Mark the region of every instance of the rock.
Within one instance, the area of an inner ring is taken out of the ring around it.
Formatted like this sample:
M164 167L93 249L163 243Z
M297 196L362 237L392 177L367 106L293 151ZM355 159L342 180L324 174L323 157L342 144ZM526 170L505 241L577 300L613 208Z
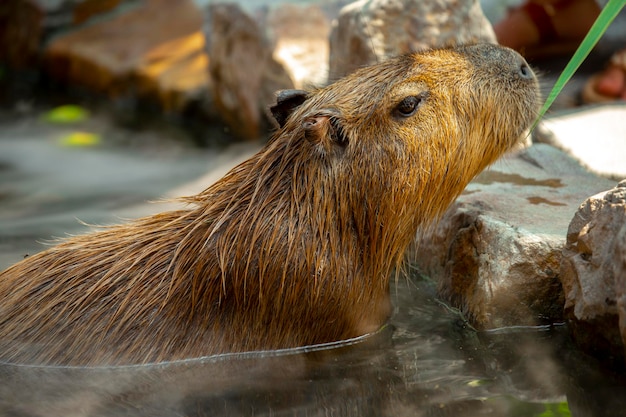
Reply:
M609 105L586 107L568 111L549 118L542 124L543 130L539 137L548 143L567 152L593 172L609 177L618 181L626 177L626 143L624 139L626 135L626 124L622 123L626 116L626 106L623 102ZM593 126L594 135L593 140L589 140L589 126Z
M19 68L35 66L38 56L43 34L43 16L40 10L31 2L13 0L0 3L0 63L7 64L12 67Z
M92 91L104 93L111 97L132 96L139 94L139 98L161 97L161 107L169 110L184 107L187 99L206 92L209 84L207 73L207 58L204 51L201 29L203 22L202 13L191 0L146 0L139 5L116 16L84 27L55 38L45 50L46 68L52 76L64 82L85 87Z
M611 358L624 364L624 346L626 346L626 181L623 181L616 187L588 198L579 208L572 220L567 233L567 240L561 265L561 280L565 295L565 315L569 319L575 340L588 352L600 357Z
M275 100L275 92L279 90L293 88L294 84L284 69L273 57L273 49L262 26L236 4L212 3L208 9L208 22L205 32L208 53L210 57L209 72L214 84L214 99L217 111L236 136L249 140L259 138L266 124L266 110Z
M56 1L36 0L3 0L0 4L0 61L14 68L35 67L38 63L42 45L53 35L63 30L82 24L95 16L113 10L121 4L123 0L60 0Z
M455 44L473 42L496 42L495 35L491 26L483 14L478 0L435 0L431 1L411 0L359 0L343 8L332 30L330 42L330 78L335 79L345 75L357 68L383 60L393 55L430 48L448 46Z
M147 52L140 64L133 71L133 85L139 95L143 97L155 97L165 112L181 112L191 102L203 99L212 89L212 85L208 72L209 58L204 49L204 36L202 31L196 31L190 34L164 43Z
M421 272L437 280L439 292L443 298L462 310L476 327L482 329L551 323L562 319L563 296L559 279L560 261L569 220L578 206L586 197L610 186L611 181L592 175L566 154L548 145L537 144L512 157L503 158L477 177L444 215L438 223L418 236L416 250L409 255L409 261L416 264Z
M274 45L273 58L284 67L294 84L295 88L300 89L313 86L320 86L326 84L328 75L328 69L329 47L328 40L330 33L331 21L318 5L303 6L292 4L284 4L273 8L268 13L266 26L271 40Z
M622 346L626 347L626 223L623 222L620 226L619 230L616 234L615 241L615 245L613 255L613 272L615 279L615 295L617 302L617 306L619 318L619 329L621 337ZM619 203L623 210L624 208L623 198ZM623 189L626 184L622 181L619 186ZM619 347L619 342L616 346Z

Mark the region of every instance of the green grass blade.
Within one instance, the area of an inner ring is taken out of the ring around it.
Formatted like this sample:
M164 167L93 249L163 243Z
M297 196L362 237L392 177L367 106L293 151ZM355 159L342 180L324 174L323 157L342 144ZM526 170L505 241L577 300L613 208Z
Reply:
M565 85L569 80L596 44L607 28L621 10L626 4L626 0L610 0L603 9L586 36L576 51L559 77L540 111L535 124L543 117Z

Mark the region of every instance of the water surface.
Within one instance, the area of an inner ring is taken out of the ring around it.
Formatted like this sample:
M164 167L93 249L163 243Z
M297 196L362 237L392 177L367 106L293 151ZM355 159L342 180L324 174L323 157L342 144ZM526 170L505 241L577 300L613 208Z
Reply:
M362 341L330 349L192 359L182 362L114 368L65 368L0 365L0 416L90 416L458 416L537 417L576 416L593 417L626 415L626 382L571 346L566 325L478 332L471 328L461 315L437 299L432 281L410 273L390 285L396 311L388 325L377 334ZM55 129L17 121L0 128L0 269L20 259L24 254L43 249L38 240L87 230L76 219L92 223L119 222L114 213L146 199L155 199L170 188L197 177L219 156L214 152L158 143L158 147L123 149L114 145L84 149L59 149Z

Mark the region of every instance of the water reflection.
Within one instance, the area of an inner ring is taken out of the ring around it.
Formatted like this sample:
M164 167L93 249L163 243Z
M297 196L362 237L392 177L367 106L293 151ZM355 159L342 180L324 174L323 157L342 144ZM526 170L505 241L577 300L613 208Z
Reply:
M390 325L377 334L358 343L327 350L262 357L207 358L159 365L111 368L62 368L4 365L0 367L0 415L7 416L323 416L538 416L620 416L626 404L624 380L610 375L570 346L565 326L533 329L507 329L496 332L475 332L452 310L438 302L428 281L413 277L396 283L392 287L397 310Z

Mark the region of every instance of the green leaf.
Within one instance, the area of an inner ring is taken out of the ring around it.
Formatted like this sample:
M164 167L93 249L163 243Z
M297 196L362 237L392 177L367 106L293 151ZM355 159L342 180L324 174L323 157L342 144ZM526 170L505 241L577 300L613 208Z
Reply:
M539 120L543 117L565 85L588 55L620 11L626 4L626 0L610 0L603 9L597 19L557 80L553 88L549 94L533 126L533 130Z
M80 122L87 119L89 116L89 111L80 106L76 105L64 105L55 108L51 110L44 114L43 119L49 123L60 124L68 124Z
M536 416L539 417L571 417L572 415L567 402L563 402L559 403L549 403L545 405L546 409L541 413Z

